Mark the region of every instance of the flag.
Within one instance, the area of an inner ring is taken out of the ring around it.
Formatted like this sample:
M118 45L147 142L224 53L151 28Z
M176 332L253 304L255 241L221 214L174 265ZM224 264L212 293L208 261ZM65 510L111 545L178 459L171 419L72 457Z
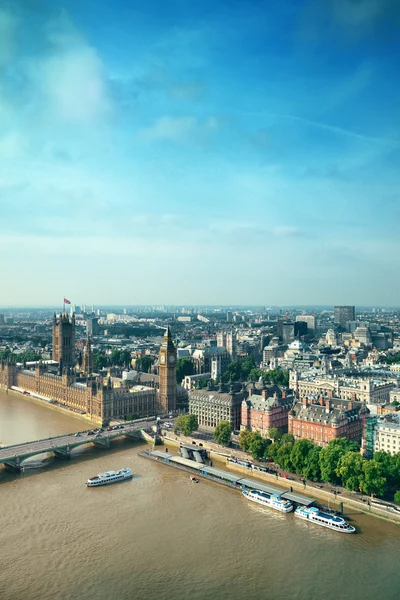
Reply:
M64 304L71 304L71 303L68 299L64 298Z

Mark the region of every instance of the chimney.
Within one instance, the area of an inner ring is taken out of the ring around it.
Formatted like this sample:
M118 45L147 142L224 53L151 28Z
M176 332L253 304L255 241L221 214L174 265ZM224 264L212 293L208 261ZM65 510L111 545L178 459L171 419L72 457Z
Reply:
M330 412L331 408L331 403L330 399L327 399L325 403L326 413L328 414Z
M286 390L283 390L281 396L282 399L286 398L287 394L286 395Z
M302 401L303 403L304 408L305 407L307 407L308 403L306 395L305 398L304 396Z
M329 398L333 398L333 390L329 390L328 395Z
M262 392L262 397L265 401L268 397L268 395L267 390L263 389Z
M352 410L353 408L353 404L350 400L348 403L348 410Z
M321 395L319 400L319 404L322 406L324 406L324 399L322 395Z

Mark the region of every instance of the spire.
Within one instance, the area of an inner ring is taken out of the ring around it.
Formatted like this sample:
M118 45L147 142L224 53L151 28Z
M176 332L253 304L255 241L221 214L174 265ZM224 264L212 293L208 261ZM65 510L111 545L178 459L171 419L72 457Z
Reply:
M172 340L171 330L170 329L169 325L168 325L164 335L164 340Z

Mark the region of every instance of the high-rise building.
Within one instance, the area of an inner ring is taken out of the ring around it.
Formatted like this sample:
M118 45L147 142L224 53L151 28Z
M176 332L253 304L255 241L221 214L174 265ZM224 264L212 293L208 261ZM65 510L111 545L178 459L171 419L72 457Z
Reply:
M4 314L0 314L0 325L4 325L5 323L5 319Z
M57 362L62 363L62 367L72 367L75 363L75 315L71 317L65 313L57 317L55 312L54 314L52 328L52 359Z
M159 400L162 408L165 412L176 411L176 393L177 389L176 382L176 362L177 354L176 349L173 343L170 328L167 327L160 350L159 357L159 375L160 379L159 396Z
M98 335L99 331L98 318L96 317L89 317L86 319L87 327L87 332L89 336L93 336Z
M314 334L315 330L315 316L311 315L299 315L297 316L296 317L296 322L303 322L307 323L307 332L311 334Z
M345 327L348 321L355 321L355 306L334 306L334 323L341 325L343 327Z

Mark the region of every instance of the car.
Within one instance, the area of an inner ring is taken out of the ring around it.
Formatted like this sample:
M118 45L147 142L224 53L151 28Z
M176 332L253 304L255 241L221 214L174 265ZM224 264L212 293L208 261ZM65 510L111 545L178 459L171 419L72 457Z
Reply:
M112 431L113 427L109 427L108 426L107 431Z
M99 434L98 432L95 436L95 438L100 438L101 436L100 432Z
M77 432L76 434L75 432L75 437L80 437L81 435L81 433Z
M88 430L87 433L87 435L94 435L94 431L90 430Z

